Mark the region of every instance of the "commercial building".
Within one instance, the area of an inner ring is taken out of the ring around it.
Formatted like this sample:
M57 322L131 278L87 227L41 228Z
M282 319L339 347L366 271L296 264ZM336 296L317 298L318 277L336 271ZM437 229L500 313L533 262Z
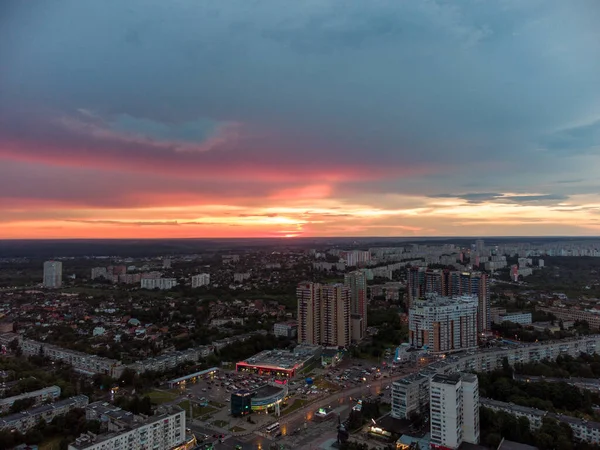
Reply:
M192 288L195 288L203 286L208 286L210 283L210 274L204 273L196 275L195 275L191 277L191 280Z
M417 300L409 310L409 340L411 345L418 348L424 348L433 353L445 353L476 348L477 344L477 298L464 296L455 298L441 297L430 295L426 300Z
M231 394L231 413L235 418L256 411L273 411L278 416L280 412L280 406L288 394L288 389L287 385L271 384L266 384L254 390L240 390Z
M422 414L426 412L429 404L429 378L421 374L412 374L412 375L394 382L391 389L392 408L391 413L392 417L399 419L408 419L414 414Z
M77 438L75 442L69 445L68 450L119 450L123 449L134 450L143 450L147 449L160 450L170 450L186 443L186 425L185 410L174 406L161 414L149 417L139 421L134 420L122 423L122 429L111 433L96 435L92 433L85 434Z
M291 339L297 338L298 332L298 325L297 321L288 321L286 322L280 322L274 324L273 333L276 336L283 337Z
M62 284L62 262L58 261L46 261L43 265L43 286L47 288L60 288Z
M180 385L184 385L188 382L194 383L201 378L213 378L218 372L219 370L216 366L211 368L207 369L170 380L166 383L170 390Z
M321 351L321 347L309 345L299 345L291 351L279 350L266 350L236 364L236 371L249 371L261 374L270 374L277 377L288 378L294 377L300 369L320 356Z
M177 285L177 278L142 278L140 283L141 289L155 289L157 288L161 290L167 290L171 289Z
M89 403L88 397L83 395L73 397L53 403L32 408L22 412L6 416L0 418L0 430L16 430L22 433L26 433L30 429L36 426L42 419L49 423L57 416L65 414L73 409L86 407Z
M348 346L351 342L350 290L342 284L332 284L324 285L317 283L305 282L299 284L297 288L298 310L298 342L301 343L332 346Z
M350 289L350 312L353 318L360 319L355 322L352 320L352 330L353 340L356 341L360 340L365 337L367 324L367 281L366 274L362 271L354 271L344 275L344 285Z
M432 379L430 385L430 415L431 449L456 449L464 442L479 444L479 397L477 377L472 374L460 374L456 373L449 375L435 375Z
M33 399L34 402L32 406L38 406L48 400L55 401L61 396L61 390L59 386L51 386L42 389L6 398L0 400L0 413L5 413L9 411L13 404L17 401L27 399Z

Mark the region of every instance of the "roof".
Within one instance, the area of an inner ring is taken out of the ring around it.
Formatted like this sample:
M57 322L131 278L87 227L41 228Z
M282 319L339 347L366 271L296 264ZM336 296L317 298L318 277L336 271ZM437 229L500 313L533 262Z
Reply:
M317 346L298 345L292 352L281 350L266 350L259 353L238 363L253 366L269 367L287 370L293 369L305 363L316 354L321 348Z
M277 394L283 391L284 389L276 386L268 385L264 385L255 390L256 394L256 398L260 398L269 397Z
M433 377L432 382L438 383L442 384L455 385L460 381L461 377L462 376L458 373L453 373L455 374L444 375L446 374L438 374Z
M534 446L524 444L504 439L503 439L498 448L498 450L538 450L538 448Z

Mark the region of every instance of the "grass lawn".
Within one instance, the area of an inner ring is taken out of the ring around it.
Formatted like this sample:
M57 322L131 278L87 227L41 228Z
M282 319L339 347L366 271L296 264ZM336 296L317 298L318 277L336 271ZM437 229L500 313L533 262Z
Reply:
M193 417L196 418L202 416L209 416L217 410L209 406L201 407L197 405L193 405L192 408ZM189 416L190 403L189 400L184 400L177 404L186 411L186 415Z
M284 410L282 411L282 415L285 415L290 413L299 409L308 403L308 400L296 399L293 403Z
M155 390L150 392L146 395L151 399L152 403L161 404L173 401L178 398L178 394L168 391L161 391Z
M221 428L225 428L228 426L228 422L221 420L216 420L211 423L216 426Z
M231 428L230 427L230 431L235 433L236 432L242 432L246 431L246 429L238 426L235 426Z
M62 437L61 436L57 436L41 443L39 447L40 450L59 450L59 446L62 439Z
M225 405L221 403L214 401L210 400L212 401L209 401L209 405L213 406L215 408L220 409L225 407Z

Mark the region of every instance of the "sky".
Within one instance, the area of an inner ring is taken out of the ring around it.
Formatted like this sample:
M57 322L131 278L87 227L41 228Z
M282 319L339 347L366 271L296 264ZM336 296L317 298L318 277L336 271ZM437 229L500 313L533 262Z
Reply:
M600 235L600 3L596 0L294 0L4 0L0 2L0 238L152 238L203 237Z

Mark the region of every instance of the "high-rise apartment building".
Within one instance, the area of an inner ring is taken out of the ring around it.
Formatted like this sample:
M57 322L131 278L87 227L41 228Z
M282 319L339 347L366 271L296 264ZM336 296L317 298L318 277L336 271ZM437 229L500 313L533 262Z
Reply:
M479 397L477 376L470 374L460 374L456 373L448 375L439 374L434 376L430 383L430 415L431 449L456 449L464 442L479 444Z
M408 274L408 284L407 288L408 298L408 308L412 305L416 299L423 298L428 294L434 293L443 296L453 297L454 296L476 296L478 300L478 312L477 329L480 334L489 331L491 324L489 279L487 273L477 272L467 272L432 269L426 269L418 267L410 267Z
M334 346L348 346L351 342L350 290L346 286L339 284L322 285L318 283L306 282L299 284L297 288L298 312L298 343Z
M352 332L353 340L361 340L366 335L367 321L367 281L366 274L362 271L354 271L344 275L344 285L350 289L350 310L353 321ZM358 326L354 326L355 322Z
M491 309L489 282L489 278L486 273L478 272L465 272L453 271L449 273L449 290L448 295L455 296L460 296L465 295L472 296L476 296L478 300L478 310L477 329L480 334L488 332L491 326L491 316L490 307Z
M321 340L321 284L309 282L304 282L297 285L297 294L298 310L297 314L298 328L298 343L320 344Z
M418 299L423 298L426 292L425 285L425 269L418 267L410 267L408 271L407 288L407 308L411 307L414 301ZM443 295L442 293L439 294Z
M427 376L417 373L401 379L392 384L391 393L391 403L392 407L391 414L394 418L401 419L410 419L413 414L422 414L426 412L429 402L429 379Z
M60 288L62 284L62 262L58 261L45 261L43 267L43 286L49 288Z
M321 285L321 344L329 346L349 346L351 343L351 324L350 301L350 290L342 284Z
M206 286L210 284L210 274L204 273L196 275L195 275L191 277L192 288L198 288L196 287Z
M409 310L409 341L412 346L420 348L426 348L433 353L444 353L476 348L477 344L477 298L470 296L452 298L444 297L439 297L434 294L429 294L425 300L417 300Z

